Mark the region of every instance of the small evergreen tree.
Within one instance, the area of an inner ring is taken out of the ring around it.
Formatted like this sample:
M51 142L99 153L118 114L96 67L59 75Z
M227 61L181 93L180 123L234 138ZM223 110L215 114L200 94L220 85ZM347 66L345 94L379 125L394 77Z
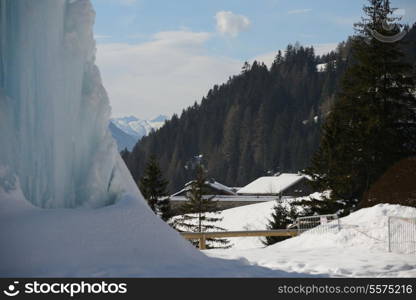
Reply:
M297 212L294 206L291 205L288 209L283 203L281 199L278 199L273 209L272 219L269 220L269 224L267 226L267 230L287 229L289 225L294 223L297 217ZM268 236L261 242L266 246L268 246L287 239L291 237Z
M226 229L215 225L215 223L221 221L221 217L217 217L212 215L219 215L218 206L217 201L213 200L214 196L206 196L204 192L206 182L205 169L200 163L196 167L196 178L191 182L189 191L187 192L186 197L187 201L183 205L182 211L188 212L176 218L173 223L173 227L181 231L201 232L212 231L222 231ZM212 238L208 238L206 245L207 249L216 248L230 248L228 239ZM192 244L198 247L198 241L191 241ZM210 216L206 215L210 212Z
M147 201L151 209L157 214L165 221L166 221L171 217L170 212L170 202L166 188L168 184L168 181L164 179L158 163L156 158L153 154L149 160L147 164L145 169L144 176L140 179L139 186L142 193L144 197Z

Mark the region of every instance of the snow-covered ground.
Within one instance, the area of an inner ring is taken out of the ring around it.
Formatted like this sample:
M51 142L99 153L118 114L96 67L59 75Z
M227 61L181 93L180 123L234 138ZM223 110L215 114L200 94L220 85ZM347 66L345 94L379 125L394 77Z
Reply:
M266 230L268 222L271 218L276 201L272 200L266 202L243 206L225 210L222 211L220 215L208 213L208 217L220 217L223 219L214 225L224 228L227 231L259 230ZM229 239L233 249L250 249L264 247L261 238L257 237L237 237ZM296 198L282 197L282 203L285 207L289 207L292 202L302 199L309 199L309 197ZM320 194L316 193L314 196L319 197ZM269 198L273 200L273 197Z
M236 239L237 248L233 248L225 250L207 250L203 252L212 257L231 259L247 259L251 264L277 270L338 277L416 277L416 255L397 254L388 252L388 231L387 226L388 216L411 217L416 217L416 208L394 205L383 204L370 208L362 209L346 217L341 219L341 231L318 234L306 233L268 247L259 247L255 249L242 249L248 246L256 246L255 242L244 242ZM235 229L247 226L250 229L259 229L264 223L264 216L269 214L268 209L272 207L272 203L263 203L232 209L223 212L224 219L222 225L234 224L226 229ZM236 216L232 223L232 215ZM229 211L234 210L234 214Z
M154 216L145 203L127 195L113 205L96 209L81 208L77 209L45 209L37 208L28 203L19 189L5 193L0 190L0 239L2 243L0 254L0 277L300 277L310 276L310 275L271 269L253 265L245 259L232 260L208 257L193 247L175 231Z

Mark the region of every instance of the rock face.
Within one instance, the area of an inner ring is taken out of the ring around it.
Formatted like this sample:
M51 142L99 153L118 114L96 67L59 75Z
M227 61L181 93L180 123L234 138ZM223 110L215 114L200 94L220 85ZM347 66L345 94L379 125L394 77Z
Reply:
M376 204L385 203L397 204L416 207L416 156L407 158L400 161L395 164L388 170L381 177L371 188L360 205L362 207L368 207L376 205Z

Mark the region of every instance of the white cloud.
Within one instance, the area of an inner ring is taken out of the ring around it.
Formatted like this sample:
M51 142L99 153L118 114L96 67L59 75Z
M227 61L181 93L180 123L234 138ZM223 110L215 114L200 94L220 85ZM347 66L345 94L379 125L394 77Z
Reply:
M156 33L150 41L136 44L98 44L97 63L102 73L104 85L110 97L114 116L134 115L144 118L151 118L159 114L165 114L180 113L182 109L201 99L213 85L225 82L230 76L240 72L243 62L224 57L207 55L204 48L204 43L212 37L212 33L204 32L176 31L168 31Z
M302 14L310 12L313 9L298 9L294 10L288 11L288 14Z
M246 30L250 27L251 23L249 19L243 15L239 15L235 14L230 11L218 11L215 16L217 29L221 34L233 37L237 37L239 33Z

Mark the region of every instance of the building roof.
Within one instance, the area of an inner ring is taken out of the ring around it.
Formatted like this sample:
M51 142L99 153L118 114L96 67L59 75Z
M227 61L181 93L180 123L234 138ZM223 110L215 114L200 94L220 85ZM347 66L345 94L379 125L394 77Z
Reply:
M262 202L273 201L277 200L276 195L206 195L209 196L214 196L213 200L215 201L222 202ZM178 201L187 201L188 199L184 196L170 196L169 198L171 202ZM289 199L293 199L293 197L287 196L289 197L282 196L283 199L287 198Z
M205 185L210 187L214 189L219 191L223 191L226 194L231 195L235 195L235 193L232 189L232 188L226 186L212 179L211 180L207 180L205 183ZM181 194L185 191L187 191L191 189L191 185L193 181L189 181L191 182L186 183L184 188L172 195L170 196L173 197L177 196Z
M237 191L238 194L246 194L255 195L253 194L262 195L266 195L279 194L306 177L307 176L296 174L287 173L283 173L277 176L269 176L261 177L255 180L249 184Z

